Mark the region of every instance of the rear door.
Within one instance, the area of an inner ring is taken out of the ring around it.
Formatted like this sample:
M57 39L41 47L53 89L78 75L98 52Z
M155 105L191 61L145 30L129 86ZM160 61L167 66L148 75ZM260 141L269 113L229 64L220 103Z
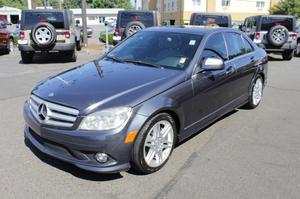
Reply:
M256 70L255 65L259 59L255 56L255 52L253 47L244 37L244 36L236 32L228 32L224 33L226 42L228 48L229 60L235 64L236 70L236 76L234 82L231 89L232 91L232 100L238 103L248 98L249 86L254 75Z

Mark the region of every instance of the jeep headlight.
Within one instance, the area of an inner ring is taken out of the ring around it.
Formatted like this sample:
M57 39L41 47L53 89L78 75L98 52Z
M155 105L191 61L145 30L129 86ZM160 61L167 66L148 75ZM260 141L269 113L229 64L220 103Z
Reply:
M116 108L111 108L99 111L86 116L84 118L81 123L79 128L83 130L107 130L114 129L126 124L130 117L133 110L129 107L118 107Z

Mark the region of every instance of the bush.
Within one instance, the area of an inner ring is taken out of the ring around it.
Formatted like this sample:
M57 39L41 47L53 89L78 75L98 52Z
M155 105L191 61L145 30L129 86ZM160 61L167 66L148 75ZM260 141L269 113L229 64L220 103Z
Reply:
M113 33L109 33L108 35L109 45L113 45ZM106 34L105 33L101 33L100 36L100 40L104 43L106 43Z

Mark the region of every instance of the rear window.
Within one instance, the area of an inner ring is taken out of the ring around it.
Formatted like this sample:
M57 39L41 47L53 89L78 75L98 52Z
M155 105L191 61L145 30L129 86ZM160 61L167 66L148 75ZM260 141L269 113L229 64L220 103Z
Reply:
M268 31L274 26L281 25L286 27L289 31L293 31L293 19L291 18L278 18L265 17L261 19L263 20L262 21L261 30L264 31Z
M38 23L43 22L47 22L51 24L57 29L64 29L65 26L64 21L64 16L62 12L27 12L29 13L25 13L25 20L24 24L26 29L31 29Z
M142 23L147 27L155 26L154 25L154 20L153 13L140 13L138 12L134 13L129 12L131 13L123 12L125 13L121 13L120 27L122 28L126 28L127 24L133 21L138 21Z
M229 21L228 16L224 16L210 15L196 15L191 23L191 25L199 25L203 26L208 25L217 25L221 27L229 27Z

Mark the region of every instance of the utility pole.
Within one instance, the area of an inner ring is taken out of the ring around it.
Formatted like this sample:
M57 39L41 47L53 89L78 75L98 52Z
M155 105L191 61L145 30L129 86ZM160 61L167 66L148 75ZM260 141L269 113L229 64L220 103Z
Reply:
M27 3L28 9L32 9L32 4L31 0L27 0Z
M81 0L82 14L82 19L83 35L83 43L86 48L88 44L87 39L87 16L86 9L87 5L86 0Z
M47 9L47 0L44 0L44 8Z

